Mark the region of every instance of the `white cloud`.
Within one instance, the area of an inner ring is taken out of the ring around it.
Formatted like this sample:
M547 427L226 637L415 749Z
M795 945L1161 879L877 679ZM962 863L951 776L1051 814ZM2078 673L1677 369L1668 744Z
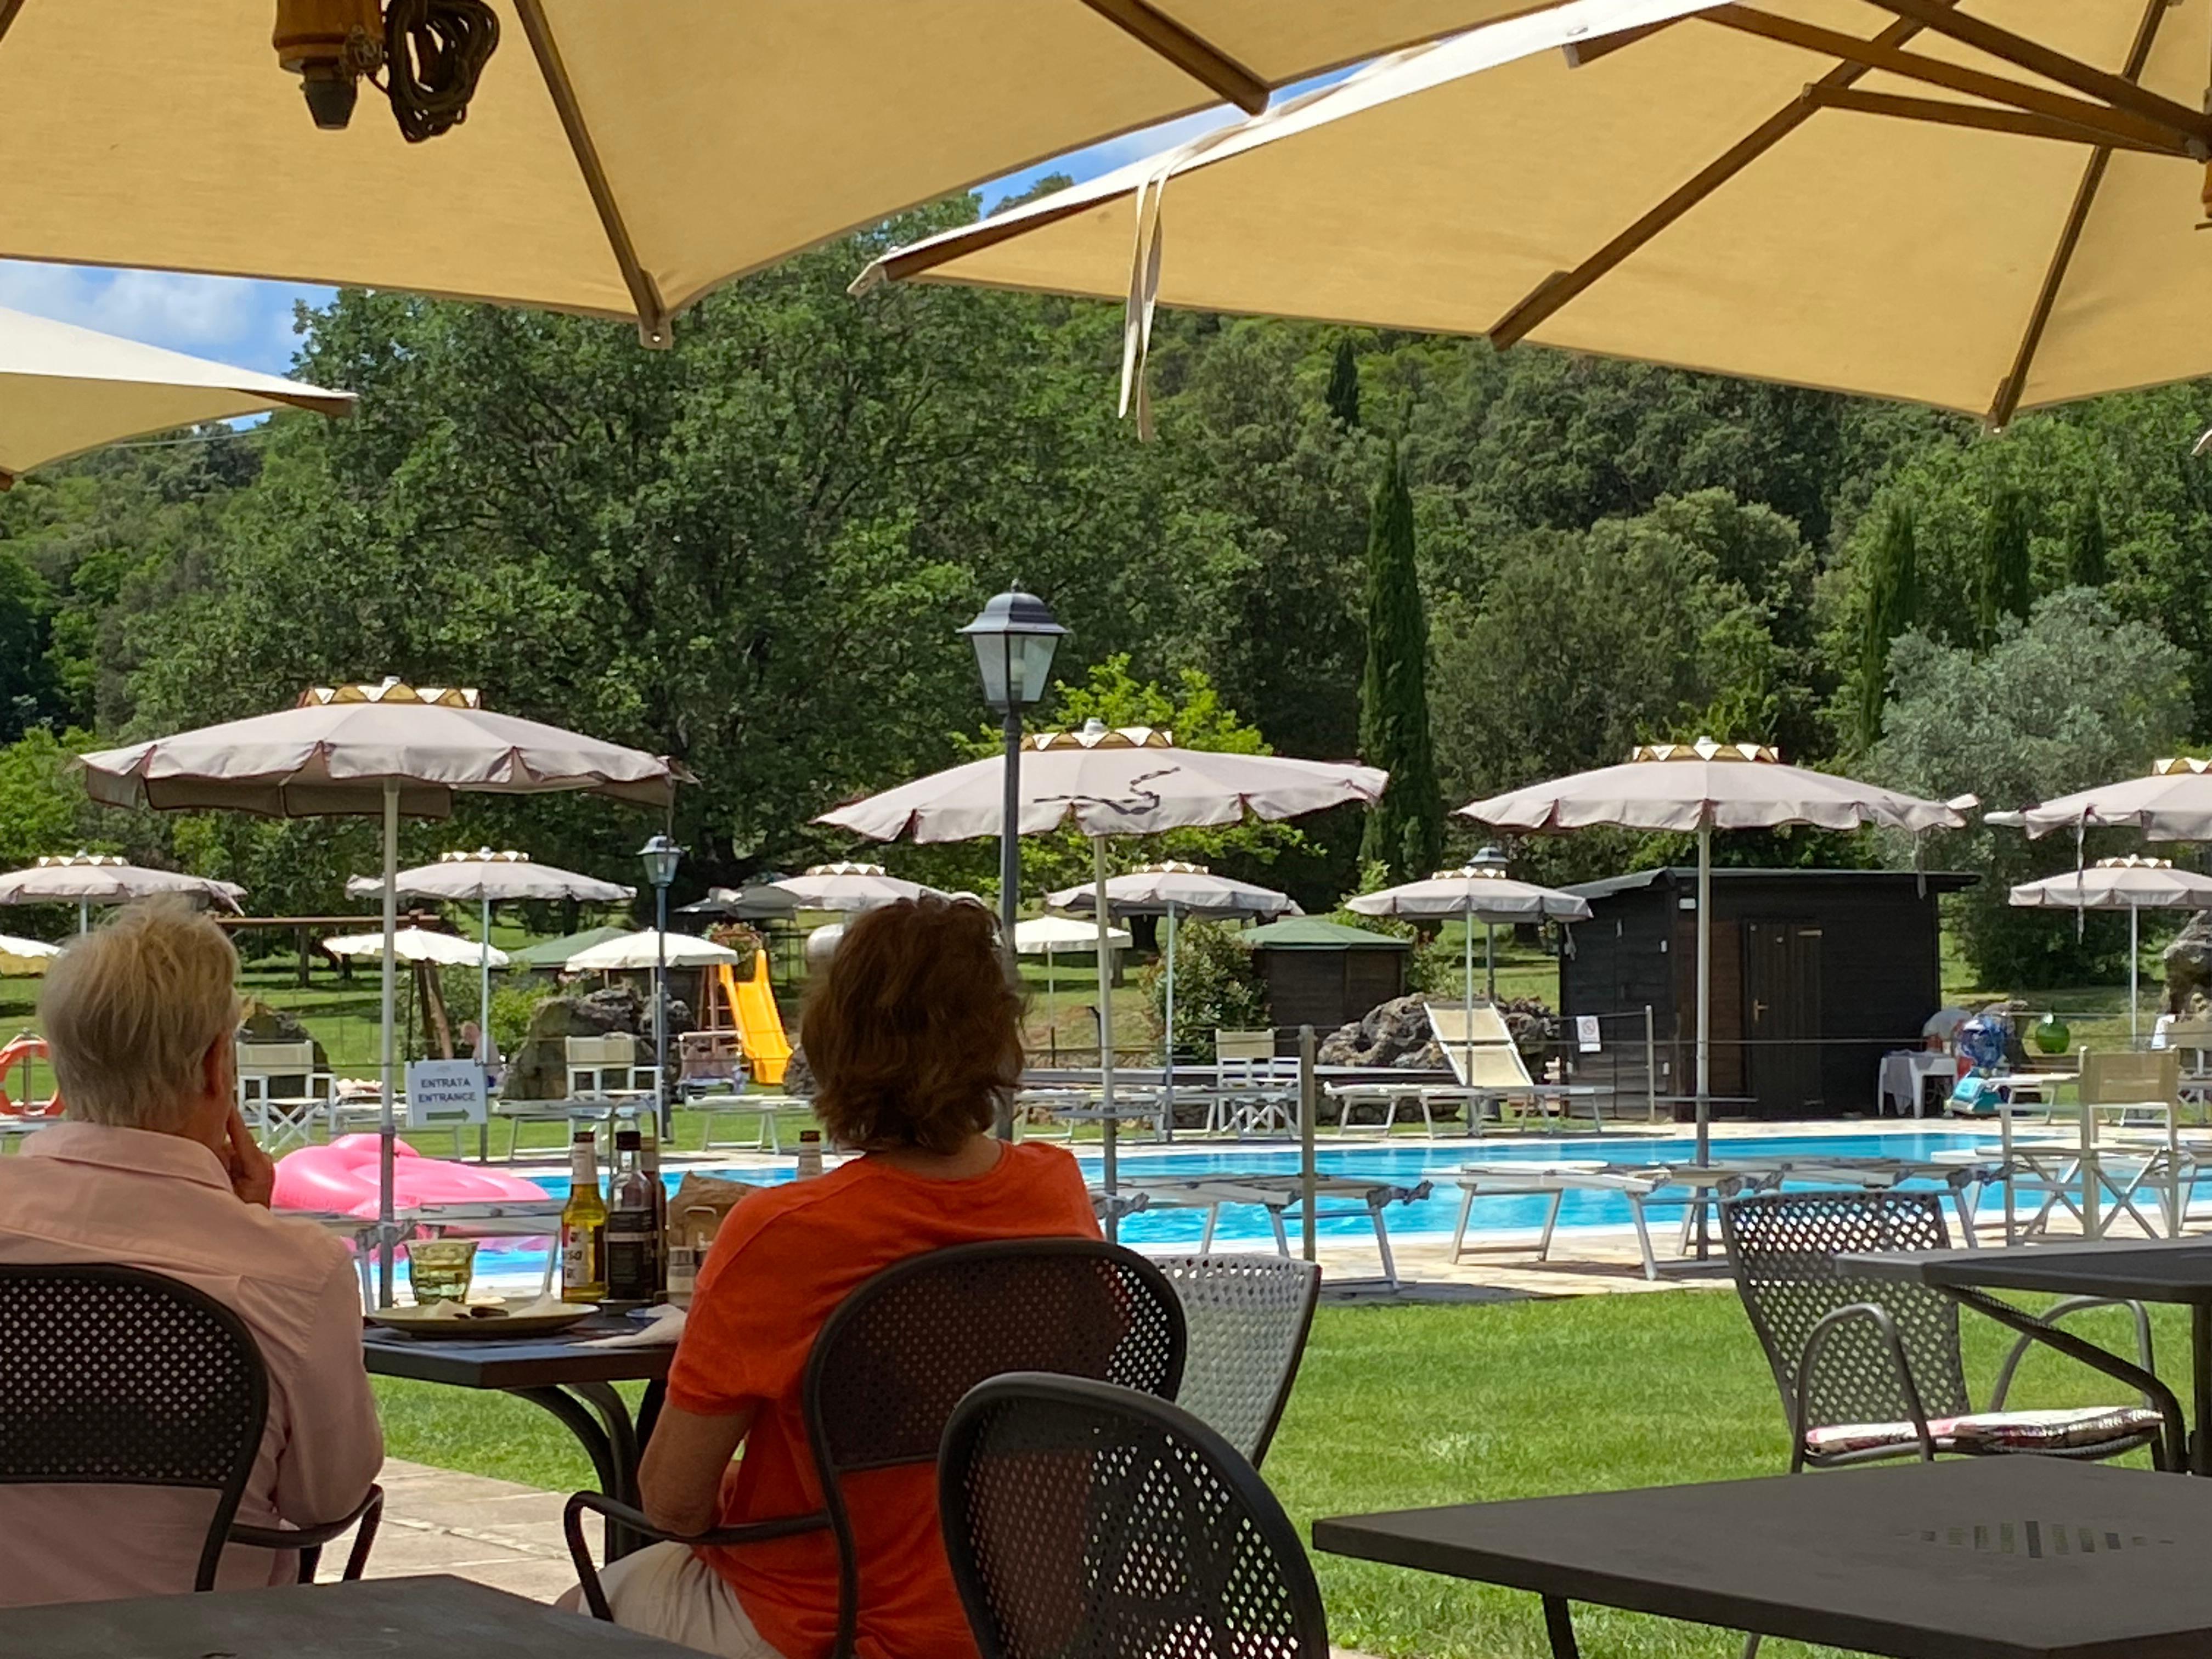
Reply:
M296 343L290 329L295 300L321 301L327 290L263 281L137 270L112 270L0 260L0 305L157 345L273 373L286 373Z

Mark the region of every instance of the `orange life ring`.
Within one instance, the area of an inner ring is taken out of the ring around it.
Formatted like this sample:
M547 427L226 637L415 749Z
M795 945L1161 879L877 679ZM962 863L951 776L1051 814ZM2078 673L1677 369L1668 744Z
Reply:
M46 1040L25 1034L0 1047L0 1115L27 1118L42 1118L59 1115L64 1105L58 1092L42 1101L26 1100L19 1108L9 1095L3 1083L8 1072L21 1063L27 1065L30 1060L48 1058L49 1049Z

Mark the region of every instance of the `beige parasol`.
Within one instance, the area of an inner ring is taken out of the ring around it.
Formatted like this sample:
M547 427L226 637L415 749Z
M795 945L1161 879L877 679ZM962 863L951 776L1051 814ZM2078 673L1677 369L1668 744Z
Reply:
M1714 830L1771 828L1800 824L1838 830L1879 826L1914 832L1964 827L1970 797L1947 803L1927 800L1835 775L1783 764L1769 746L1699 740L1693 744L1640 746L1628 763L1526 787L1462 806L1459 812L1498 828L1525 832L1562 831L1601 825L1657 831L1695 832L1698 846L1698 916L1695 1107L1698 1163L1706 1163L1710 1114L1711 916L1711 835Z
M76 903L81 933L88 929L89 907L94 904L115 904L166 893L181 893L209 905L234 913L246 890L236 884L133 865L122 857L80 852L74 854L40 858L33 866L0 875L0 904Z
M882 866L854 861L838 861L809 867L800 875L766 883L765 887L805 909L848 913L865 911L906 900L927 896L944 896L937 890L889 874Z
M2130 1040L2138 1036L2138 972L2140 910L2145 908L2212 909L2212 876L2176 868L2170 860L2130 855L2099 860L2090 866L2011 887L2008 902L2014 907L2073 909L2078 917L2086 909L2126 910L2130 920L2129 971Z
M471 49L489 53L462 121L422 143L409 143L372 92L343 131L319 131L271 48L271 4L217 0L89 7L76 0L0 0L0 173L13 181L0 226L0 256L373 285L635 319L648 341L666 343L669 320L720 283L887 214L1102 139L1226 100L1257 110L1272 87L1527 7L1528 0L495 0L469 28ZM364 56L385 48L376 5L276 6L280 32L294 12L360 13Z
M437 818L451 815L457 792L529 793L579 791L666 809L686 772L665 758L483 708L474 689L415 687L389 677L378 684L309 688L293 708L82 757L88 794L104 804L169 810L230 809L280 817L381 814L383 833L381 1017L380 1297L389 1304L392 1274L392 1167L398 1073L394 1023L398 823L402 814Z
M1308 99L884 258L872 273L1129 299L1131 368L1140 365L1152 303L1488 336L1920 402L2008 422L2017 410L2212 372L2212 337L2199 324L2212 269L2212 236L2198 234L2212 118L2205 113L2212 0L1785 0L1708 6L1652 27L1631 5L1586 0L1401 55Z
M411 927L397 929L392 938L390 952L396 960L407 963L427 963L441 965L477 965L481 957L488 957L492 966L504 968L509 959L496 948L486 949L458 935ZM323 948L340 957L382 957L386 954L386 938L380 932L330 937L321 941Z
M0 489L32 468L136 435L294 406L331 416L349 413L354 395L223 365L54 320L0 307Z

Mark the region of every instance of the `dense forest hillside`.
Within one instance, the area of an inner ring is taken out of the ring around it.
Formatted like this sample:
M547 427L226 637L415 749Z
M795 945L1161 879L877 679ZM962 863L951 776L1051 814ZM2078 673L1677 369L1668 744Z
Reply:
M851 850L806 821L838 798L958 759L984 725L959 624L1011 580L1044 593L1072 632L1060 665L1072 684L1121 656L1134 684L1203 695L1280 752L1345 756L1358 744L1370 503L1394 447L1412 491L1437 764L1449 800L1621 757L1635 740L1711 733L1939 791L2027 795L2089 783L2212 732L2212 464L2188 453L2212 401L2183 386L2027 418L2000 438L1926 410L1483 343L1188 314L1163 315L1152 362L1159 436L1146 445L1113 416L1118 309L951 288L844 294L872 252L974 210L957 203L757 276L708 301L654 353L618 325L357 291L301 316L299 373L362 394L359 414L117 449L29 477L0 505L0 858L94 843L236 876L265 909L325 909L368 857L368 827L94 814L66 784L65 750L282 706L307 683L385 675L482 687L489 704L678 756L703 780L678 811L688 889ZM618 867L648 827L596 804L471 801L459 824L410 831L421 849L502 840L586 866ZM1322 900L1357 882L1359 824L1225 848ZM1528 869L1565 878L1677 850L1595 837L1528 849ZM1910 848L1744 839L1735 858L1910 857ZM1982 838L1928 856L2050 868L2072 848L1993 848ZM2037 971L2080 969L2071 941L2047 937ZM1476 845L1475 827L1455 819L1449 853Z

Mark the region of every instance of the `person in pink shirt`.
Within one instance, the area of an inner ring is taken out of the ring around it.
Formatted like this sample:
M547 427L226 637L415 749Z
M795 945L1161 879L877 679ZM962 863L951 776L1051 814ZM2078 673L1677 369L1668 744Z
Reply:
M342 1518L362 1499L383 1462L382 1436L362 1364L358 1279L346 1246L313 1224L270 1212L273 1167L240 1121L234 1092L237 955L222 929L176 899L129 906L67 947L47 973L39 1012L65 1108L64 1120L27 1138L18 1155L0 1159L0 1262L106 1262L166 1273L235 1310L257 1339L269 1373L269 1412L263 1444L235 1518L250 1526L313 1525ZM151 1487L0 1485L0 1539L6 1539L0 1607L189 1591L213 1504L212 1493ZM223 1555L218 1588L265 1586L297 1578L295 1554L234 1545Z

